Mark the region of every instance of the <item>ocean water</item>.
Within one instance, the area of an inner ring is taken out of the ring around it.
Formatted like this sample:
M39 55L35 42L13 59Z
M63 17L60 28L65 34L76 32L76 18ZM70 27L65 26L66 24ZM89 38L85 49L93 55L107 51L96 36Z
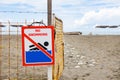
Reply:
M26 51L26 63L32 63L45 62L51 62L52 60L46 55L41 51L39 50L34 50L30 51ZM52 53L51 50L47 50L47 52L51 54Z

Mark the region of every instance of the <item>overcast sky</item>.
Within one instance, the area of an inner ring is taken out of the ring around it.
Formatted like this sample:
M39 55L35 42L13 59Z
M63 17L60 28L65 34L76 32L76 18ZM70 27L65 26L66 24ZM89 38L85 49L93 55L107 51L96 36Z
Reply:
M91 32L94 34L120 34L120 27L115 29L111 29L107 28L103 29L96 29L95 26L98 25L120 25L120 0L52 0L53 8L53 13L55 13L57 17L58 17L62 19L64 23L64 30L65 32L72 31L80 31L84 33L82 34L88 34ZM47 0L0 0L0 20L1 22L5 22L9 20L12 21L22 21L26 19L29 21L31 21L34 19L37 21L39 21L43 19L46 24L47 16ZM43 12L41 13L2 13L2 11L22 11L39 12Z

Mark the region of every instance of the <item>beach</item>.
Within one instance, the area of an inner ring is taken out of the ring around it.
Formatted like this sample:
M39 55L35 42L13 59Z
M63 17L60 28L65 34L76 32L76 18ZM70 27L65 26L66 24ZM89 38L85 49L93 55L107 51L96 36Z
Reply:
M118 35L114 36L110 35L111 36L105 35L99 36L101 35L93 35L95 36L89 35L64 35L64 62L64 70L60 80L120 80L120 36ZM47 68L46 66L38 67L40 66L30 67L26 67L22 66L22 62L21 41L21 36L11 35L10 37L8 36L2 36L2 44L0 48L1 48L1 59L2 63L1 68L2 75L2 80L8 79L10 75L10 79L12 80L16 80L16 78L20 80L29 80L47 80Z

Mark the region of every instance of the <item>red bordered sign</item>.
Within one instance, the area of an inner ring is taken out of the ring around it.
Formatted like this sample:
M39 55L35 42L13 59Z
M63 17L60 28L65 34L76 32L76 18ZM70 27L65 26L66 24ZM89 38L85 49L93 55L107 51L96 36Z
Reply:
M33 26L27 27L29 26L23 26L22 29L22 60L23 66L29 66L44 65L53 65L54 63L54 27L52 26Z

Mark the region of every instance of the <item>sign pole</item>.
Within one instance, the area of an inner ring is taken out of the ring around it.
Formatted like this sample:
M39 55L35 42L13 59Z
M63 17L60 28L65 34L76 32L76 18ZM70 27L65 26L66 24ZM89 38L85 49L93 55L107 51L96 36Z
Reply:
M47 0L47 4L48 16L48 25L51 25L52 23L52 0ZM52 66L48 66L48 80L52 80Z
M48 80L52 80L52 66L48 66Z

